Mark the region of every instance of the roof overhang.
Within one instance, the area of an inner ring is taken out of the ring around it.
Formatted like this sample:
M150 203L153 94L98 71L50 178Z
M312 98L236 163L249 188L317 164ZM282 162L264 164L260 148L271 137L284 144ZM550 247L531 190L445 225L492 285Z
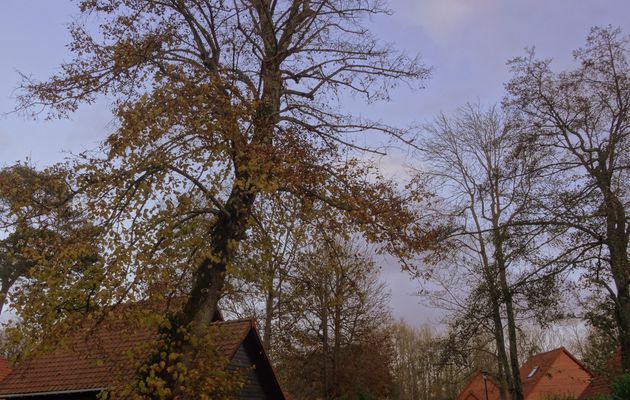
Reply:
M59 395L72 394L83 393L100 392L106 389L104 388L92 388L88 389L65 390L59 391L37 392L24 393L6 394L0 394L0 398L4 399L13 398L32 397L49 395Z

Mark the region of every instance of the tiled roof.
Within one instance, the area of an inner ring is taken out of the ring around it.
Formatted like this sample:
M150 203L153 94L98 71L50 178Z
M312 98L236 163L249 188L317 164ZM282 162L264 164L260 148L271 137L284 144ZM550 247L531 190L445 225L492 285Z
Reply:
M11 370L10 364L9 364L8 360L3 357L0 357L0 382L5 377L8 375Z
M129 332L121 326L103 324L91 331L87 336L85 330L68 341L69 345L64 346L21 363L0 383L0 396L19 394L99 390L113 387L135 375L131 354L146 354L157 338L157 333L146 329ZM231 359L253 326L252 320L214 322L212 326L218 328L215 340L219 353L227 359Z
M562 347L530 357L520 368L520 375L523 386L523 393L526 400L535 388L544 377L554 379L556 375L559 371L551 369L554 363L563 353L567 356L578 366L588 374L588 376L592 376L588 369L567 350ZM530 376L535 367L536 371ZM585 386L586 381L582 381ZM563 381L560 385L564 384Z
M557 359L564 353L589 375L591 374L580 362L563 347L532 356L522 365L519 371L523 388L524 399L536 398L536 394L530 397L542 379L546 376L550 378L556 376L557 371L552 371L552 366ZM482 375L479 373L473 377L456 398L456 400L485 399L485 387ZM498 386L488 378L488 400L498 400L500 395ZM534 369L536 369L534 373L530 376Z
M531 357L520 367L520 376L523 387L523 393L525 398L527 398L528 394L533 390L536 385L544 376L548 374L553 363L562 353L566 351L563 347L546 352L538 354ZM537 368L534 374L529 378L528 377L534 368Z
M488 400L499 400L500 396L500 392L498 387L489 376L484 383L483 373L479 372L471 378L469 382L455 399L456 400L486 400L486 384L488 391Z

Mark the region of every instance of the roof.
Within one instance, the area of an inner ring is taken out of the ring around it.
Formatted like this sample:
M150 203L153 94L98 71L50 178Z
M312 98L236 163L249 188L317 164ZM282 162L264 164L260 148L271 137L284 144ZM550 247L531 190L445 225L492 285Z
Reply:
M500 396L500 392L498 387L489 376L484 383L483 372L478 372L473 376L455 399L456 400L486 400L485 392L486 384L488 389L488 400L499 400Z
M577 366L585 371L592 378L592 374L586 369L582 363L563 347L561 347L553 350L535 355L531 357L521 366L519 371L523 388L523 393L525 400L532 394L542 379L546 376L550 378L554 377L556 371L552 371L553 364L563 354L569 357ZM464 388L456 398L456 400L464 400L476 398L485 399L485 389L482 375L479 373L472 377L468 384ZM488 400L498 400L500 395L498 386L488 378ZM534 368L535 372L531 374Z
M152 344L157 338L157 333L148 329L128 331L120 323L99 325L86 336L85 331L68 341L69 345L62 346L50 352L31 358L12 370L0 384L0 397L40 393L58 393L84 391L100 391L107 388L117 387L120 382L127 380L133 367L131 353L138 350L148 355ZM215 342L220 355L230 361L240 345L254 327L253 319L216 322L211 326L218 327Z
M8 360L3 357L0 357L0 381L6 377L9 373L11 370L10 364L9 364Z

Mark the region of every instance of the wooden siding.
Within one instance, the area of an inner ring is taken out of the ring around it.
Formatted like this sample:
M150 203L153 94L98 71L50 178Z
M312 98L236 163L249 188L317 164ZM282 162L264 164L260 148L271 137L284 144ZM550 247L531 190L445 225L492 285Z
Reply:
M242 390L236 395L236 399L241 400L266 400L270 399L265 393L262 381L255 364L255 362L248 352L243 343L239 347L232 360L229 367L231 369L238 369L246 376L246 382Z

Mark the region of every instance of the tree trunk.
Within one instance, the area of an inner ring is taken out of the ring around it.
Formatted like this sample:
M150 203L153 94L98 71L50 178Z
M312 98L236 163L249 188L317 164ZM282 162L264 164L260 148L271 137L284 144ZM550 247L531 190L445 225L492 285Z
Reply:
M329 348L329 338L328 331L329 327L328 314L328 300L326 283L324 283L321 288L322 292L321 297L321 303L322 307L321 312L322 345L322 396L324 400L328 400L330 397L330 390L329 372L328 361L330 349Z
M199 266L195 274L193 288L183 312L183 322L189 323L193 322L197 329L205 329L204 326L210 323L217 307L223 288L227 266L234 258L238 243L245 238L246 232L260 185L269 177L269 167L265 164L268 160L260 159L260 154L266 154L273 141L274 131L279 120L279 113L282 90L282 79L275 32L272 21L265 17L260 20L265 50L265 56L262 62L261 76L262 90L254 115L252 136L249 142L247 134L241 134L237 123L233 123L231 128L234 132L233 147L233 163L235 178L230 195L211 232L211 256L204 259ZM255 5L260 16L270 14L269 4L262 2Z
M511 392L514 385L509 360L506 351L505 339L501 311L501 299L502 301L501 291L497 288L496 275L491 266L485 239L481 232L483 231L476 212L474 211L474 207L470 207L478 232L478 240L480 248L479 253L481 257L485 280L488 287L489 296L492 308L491 313L495 333L494 335L497 348L497 354L499 362L499 370L504 372L500 374L500 390L502 399L508 399L508 391ZM474 204L474 199L471 199L471 203Z
M7 299L8 293L13 283L6 282L5 280L2 280L2 284L0 288L0 314L1 316L5 304Z
M507 278L507 267L503 250L503 236L501 232L501 228L498 223L498 219L495 219L495 226L493 230L493 239L495 250L494 258L499 272L499 281L501 292L501 297L506 308L506 322L508 333L509 361L509 369L506 371L511 375L510 400L524 400L522 384L520 376L520 369L518 355L516 324L512 293Z
M185 325L193 323L194 333L201 335L206 329L217 309L217 305L223 289L227 265L234 259L237 243L244 238L256 196L255 190L251 187L241 188L238 182L233 187L232 192L225 206L225 211L218 218L211 233L211 255L204 258L195 274L193 288L183 310L183 317L181 322ZM243 182L245 177L237 177L237 181Z
M500 386L501 398L507 400L509 391L513 386L512 382L513 378L509 372L510 370L508 357L505 348L505 339L503 331L503 326L500 309L500 305L498 301L498 293L492 294L492 318L494 325L495 335L495 341L497 348L497 355L499 363L500 380L499 385Z
M520 376L520 371L517 344L517 336L514 309L511 291L507 283L505 268L500 268L501 272L500 273L501 285L504 301L506 308L506 318L508 334L510 361L510 367L509 372L512 377L511 400L523 400L524 398L522 384Z
M607 232L607 236L606 240L610 254L611 269L617 292L615 302L615 315L619 332L619 343L621 351L621 364L622 370L626 373L630 372L630 265L628 253L630 227L630 223L626 223L626 212L624 206L614 193L612 193L605 185L604 190L606 212Z
M340 361L341 343L341 324L342 316L341 303L340 299L344 296L343 291L343 277L337 276L335 284L336 286L334 302L334 313L333 318L334 328L333 332L334 336L333 341L332 368L332 393L335 398L339 395L339 388L338 369Z
M263 336L263 343L265 350L269 351L271 347L272 333L272 324L274 312L274 293L273 287L268 289L266 298L265 311L265 318Z

